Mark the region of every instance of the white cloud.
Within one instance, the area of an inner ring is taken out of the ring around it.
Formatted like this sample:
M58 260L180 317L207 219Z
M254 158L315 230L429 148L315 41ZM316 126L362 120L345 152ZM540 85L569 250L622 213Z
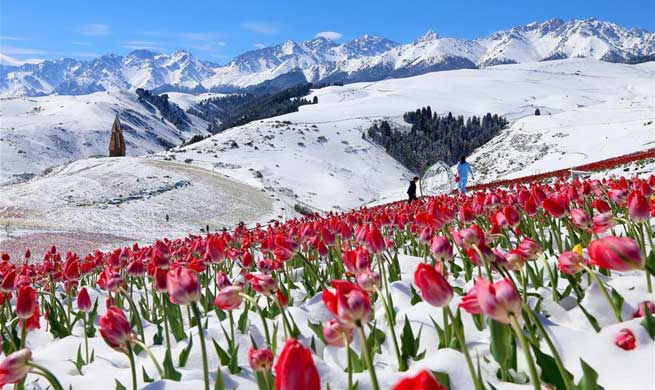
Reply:
M132 40L122 44L123 47L134 50L144 50L163 51L165 50L162 46L160 42L150 41L136 40Z
M23 37L13 36L0 35L0 41L22 41L26 39L26 38Z
M266 47L266 45L262 43L255 43L253 46L257 49L261 49Z
M70 43L73 45L80 46L90 46L90 43L86 42L74 41Z
M316 34L315 37L316 38L322 37L323 38L334 41L341 39L343 35L341 33L332 31L324 31Z
M109 25L103 24L87 24L81 27L80 32L85 35L92 36L101 36L108 35L111 29Z
M242 24L242 27L249 31L258 33L267 34L275 34L279 31L276 26L270 23L258 21L249 21Z
M1 48L2 54L9 55L17 55L21 56L26 55L39 55L48 54L48 52L44 50L32 48L23 48L11 46L4 46L4 44Z

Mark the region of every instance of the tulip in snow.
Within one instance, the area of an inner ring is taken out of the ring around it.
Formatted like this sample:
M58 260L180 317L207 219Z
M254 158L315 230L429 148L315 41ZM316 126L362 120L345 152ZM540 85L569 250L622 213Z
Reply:
M393 386L393 390L447 390L447 388L440 384L440 383L428 370L423 370L416 375L412 377L408 377L401 380Z
M620 271L626 271L634 269L644 269L644 259L642 255L641 249L637 242L631 238L625 237L607 236L590 242L588 248L588 252L591 263L602 268Z
M12 353L6 357L4 359L0 364L0 388L7 384L14 384L23 380L27 374L32 370L28 363L31 359L32 355L29 349L25 348Z
M271 349L258 349L250 348L248 352L248 358L250 366L254 372L264 372L269 370L272 366L274 358Z
M275 366L275 390L321 390L320 378L312 357L311 350L302 346L297 340L289 338L286 342L282 351L279 356Z
M333 293L327 289L323 291L322 297L325 304L329 311L340 321L342 325L352 328L359 324L367 322L371 313L371 304L367 293L358 286L350 282L343 280L332 280L332 286L337 290Z
M186 267L176 267L168 271L167 278L167 288L169 296L171 302L176 304L189 305L194 302L197 302L200 298L200 283L196 272Z
M435 268L428 264L424 263L420 263L414 274L414 281L420 291L423 300L434 306L439 307L447 305L453 297L453 290L448 282Z
M243 287L236 285L232 285L220 289L216 295L214 302L215 306L221 310L232 310L238 308L241 304L243 298L241 295L243 292Z
M631 330L627 328L622 328L619 332L615 339L615 344L620 348L627 351L635 349L636 345L636 338L634 334Z
M122 310L117 307L113 306L107 310L106 314L100 317L99 322L100 333L106 342L113 348L119 350L124 351L127 343L131 341L135 336L131 328L130 324Z
M522 301L520 296L513 284L509 279L505 279L492 283L485 279L479 279L476 283L476 292L479 306L483 313L495 320L504 323L510 323L510 316L520 317Z

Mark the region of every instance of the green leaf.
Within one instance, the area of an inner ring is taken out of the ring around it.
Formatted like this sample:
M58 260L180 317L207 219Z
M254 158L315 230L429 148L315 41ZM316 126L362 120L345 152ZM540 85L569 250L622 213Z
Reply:
M623 308L624 298L615 290L617 289L612 288L611 291L611 297L619 311L620 313L622 306Z
M193 339L189 333L188 341L189 340L188 344L180 353L178 357L178 366L181 367L185 367L193 345Z
M644 318L640 323L647 331L651 339L655 340L655 320L648 306L644 303L645 308L644 309Z
M149 383L153 382L154 380L153 378L149 377L145 369L146 368L142 366L142 373L144 382Z
M94 305L92 309L88 314L86 332L88 337L95 337L96 333L95 322L97 316L98 306L98 298L95 299Z
M239 317L237 321L238 328L241 333L244 334L246 333L248 321L248 317L249 305L246 301L245 308L242 313Z
M437 323L432 316L429 316L430 320L431 320L436 331L439 339L439 344L438 348L440 349L445 348L449 345L447 345L447 340L445 340L445 332Z
M411 326L410 322L405 314L405 319L400 339L401 339L401 357L406 363L410 357L415 357L417 353L418 348Z
M448 390L450 390L450 382L448 373L436 371L432 371L432 373L441 385L447 389Z
M485 319L483 315L484 314L472 314L472 319L477 329L480 331L484 330L486 326L485 323Z
M596 318L591 314L579 303L578 304L578 305L594 329L597 333L600 332L601 328Z
M373 353L381 353L380 345L384 344L386 337L385 333L376 328L375 323L371 326L369 326L370 330L370 334L367 338L367 344L370 351L373 351Z
M162 329L161 325L157 324L157 331L153 336L153 345L162 345L163 341Z
M115 380L115 390L127 390L125 386L120 382L116 379Z
M492 355L501 368L507 370L512 369L516 369L516 345L510 325L501 323L492 319L488 321L491 339L490 350Z
M167 350L163 361L163 372L162 379L169 379L175 381L179 381L182 377L181 373L176 370L172 362L172 358L170 350Z
M312 322L308 320L307 322L308 326L321 341L327 346L327 342L324 336L323 331L323 327L321 323L312 323Z
M603 390L603 388L597 384L598 375L594 369L587 364L584 360L580 359L581 367L582 365L583 376L577 386L577 390Z
M227 365L228 369L231 374L237 374L242 371L241 370L241 369L238 365L238 354L239 346L237 345L231 352L228 364Z
M410 300L411 305L414 305L422 301L421 297L418 295L416 291L412 285L410 285L412 295L411 302Z
M363 358L362 360L353 349L348 346L348 347L350 351L350 362L354 373L359 373L363 372L366 368ZM343 371L347 373L347 368Z
M646 259L645 264L646 271L650 273L651 275L655 276L655 249L651 249L651 251L649 255Z
M541 369L541 373L540 377L542 381L552 386L556 390L566 390L564 379L562 378L562 374L557 366L555 359L539 350L535 345L531 345L535 355L537 364ZM566 371L566 375L573 379L573 376L570 372Z
M173 306L168 303L164 297L165 312L167 316L169 324L169 328L174 337L176 341L180 341L187 337L186 335L182 319L182 314L179 306Z
M73 363L77 370L80 375L83 375L82 369L85 364L81 354L81 346L82 345L78 346L76 361L70 360L69 361Z
M212 339L214 346L220 361L221 365L226 366L229 362L230 358L228 353L213 339Z

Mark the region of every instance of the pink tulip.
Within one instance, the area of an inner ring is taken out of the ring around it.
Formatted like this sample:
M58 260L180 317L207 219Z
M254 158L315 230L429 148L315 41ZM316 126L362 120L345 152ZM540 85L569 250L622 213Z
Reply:
M269 275L261 273L252 273L246 275L246 279L250 284L255 291L266 296L270 296L275 292L276 288L276 283L274 279Z
M353 338L353 333L352 329L346 328L339 321L332 319L323 324L323 334L325 338L327 343L332 346L339 347L343 347L346 345L346 341L350 342Z
M258 349L250 348L248 352L248 358L250 366L254 372L265 372L269 370L272 366L274 358L272 351L269 349Z
M558 258L558 266L561 271L567 274L576 274L584 269L583 264L583 259L577 252L571 251L567 251L561 253Z
M90 297L87 291L86 287L82 287L79 292L77 296L77 306L79 311L85 312L89 312L91 309L91 302Z
M637 191L632 191L628 197L628 209L630 217L633 221L638 222L642 222L646 221L650 219L650 207L648 199L639 192Z
M521 313L521 307L522 303L520 295L512 283L509 279L505 279L492 283L484 279L479 279L476 283L476 289L478 301L482 312L494 320L504 323L510 323L510 316L520 317Z
M180 266L169 270L167 274L167 289L169 296L171 302L175 304L190 305L191 303L199 301L201 293L199 280L197 274L194 270Z
M584 230L589 229L592 225L591 219L583 209L577 208L572 210L571 211L571 219L574 225L579 228Z
M378 273L371 271L367 270L358 274L356 279L359 286L365 291L371 293L376 291L376 287L379 287L380 283L380 276Z
M439 261L442 260L448 260L452 259L453 255L453 248L448 238L441 236L436 236L431 239L430 244L430 250L434 258Z
M371 313L371 305L370 300L366 292L356 285L350 282L343 280L333 280L332 285L337 292L333 293L326 289L323 292L323 301L330 312L332 312L342 325L352 328L359 324L367 322Z
M0 388L3 388L7 384L14 384L22 381L31 370L31 366L27 364L31 360L32 354L29 349L25 348L12 353L3 359L3 360L0 364Z
M622 349L627 351L632 350L636 348L636 338L634 334L631 330L627 328L622 328L619 332L615 339L615 345Z
M215 306L221 310L233 310L237 308L241 305L243 298L240 294L243 292L243 287L236 285L231 285L233 286L228 286L221 289L217 292L214 302Z

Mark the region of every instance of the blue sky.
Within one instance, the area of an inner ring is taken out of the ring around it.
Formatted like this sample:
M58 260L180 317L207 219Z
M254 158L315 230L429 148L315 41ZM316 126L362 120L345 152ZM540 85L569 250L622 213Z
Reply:
M257 47L272 45L289 39L306 40L323 33L341 42L365 34L379 35L403 43L411 41L430 29L443 36L467 38L483 37L493 32L537 20L541 21L554 17L565 19L594 17L623 25L655 31L655 0L606 1L560 0L543 1L425 0L404 1L375 0L287 1L281 0L259 1L186 1L150 0L73 1L3 0L0 4L0 53L17 59L70 57L89 58L108 53L125 54L135 49L144 48L162 52L171 52L181 47L201 58L222 64L239 54Z

